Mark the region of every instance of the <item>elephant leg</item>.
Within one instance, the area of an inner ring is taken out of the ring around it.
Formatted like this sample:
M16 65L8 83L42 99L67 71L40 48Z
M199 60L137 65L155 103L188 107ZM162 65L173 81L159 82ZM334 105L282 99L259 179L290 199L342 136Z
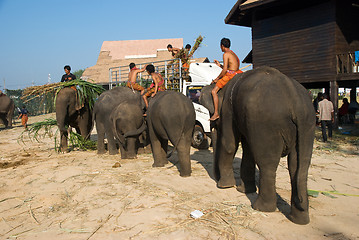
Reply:
M219 188L224 188L233 187L237 184L234 177L233 164L233 160L238 147L238 141L236 139L234 131L230 128L224 128L223 131L219 131L219 135L217 140L217 144L215 156L215 169L218 168L220 177L217 184Z
M0 115L1 119L6 129L8 126L8 121L5 115L1 114Z
M119 145L121 155L121 159L128 159L127 154L127 152L121 143Z
M180 176L185 177L187 177L191 175L191 163L190 158L191 138L191 134L186 136L184 134L182 135L177 147L177 151L179 159L180 167Z
M107 138L108 142L108 147L109 153L110 155L114 155L118 154L118 150L116 146L116 143L114 135L111 129L108 129L108 131L106 133Z
M105 128L103 123L98 121L96 121L97 139L97 153L100 154L104 154L106 152L104 143L105 133Z
M291 182L291 186L292 190L291 195L291 212L289 216L289 219L293 222L297 223L298 224L305 224L309 223L309 218L308 207L307 207L304 209L299 209L296 205L296 199L298 199L298 184L302 184L306 186L307 182L303 183L298 183L297 179L298 169L298 165L297 152L295 148L289 153L288 158L288 166ZM305 201L303 205L308 206L308 200L306 197L304 200Z
M217 129L215 128L214 127L211 133L211 139L213 151L213 156L216 156L217 136ZM219 181L220 177L220 173L218 165L218 163L215 157L214 158L214 166L213 164L214 172L214 176L217 181Z
M138 158L137 157L136 150L136 147L137 137L127 137L127 158L132 159Z
M136 149L136 137L127 137L126 142L126 151L124 148L122 144L120 142L119 146L120 145L121 158L124 159L133 159L137 158Z
M314 137L309 136L309 137L306 141L302 141L302 144L306 144L309 146L299 146L298 153L296 147L294 147L288 156L288 167L290 175L291 181L292 190L291 197L291 212L288 218L293 222L297 224L308 224L310 220L309 217L309 202L307 192L307 185L308 171L310 163L311 155L312 144L310 144L313 140Z
M268 134L273 137L274 133L268 132L265 134L254 135L255 141L251 143L251 150L253 154L254 159L258 166L260 175L259 184L259 192L258 197L253 206L254 209L266 212L272 212L276 210L277 201L275 184L276 176L276 172L280 159L283 148L283 145L279 143L283 140L279 138L273 138L269 139L265 137Z
M60 151L62 152L66 152L68 149L68 131L61 131L60 134Z
M154 164L151 166L156 167L161 167L165 166L168 162L167 158L167 154L168 140L159 139L157 136L152 136L154 135L150 133L151 146L154 159Z
M76 127L75 129L77 134L81 135L81 136L83 137L85 136L82 136L81 134L81 131L79 127Z
M243 136L241 141L242 143L243 154L242 157L241 166L240 170L241 182L239 186L237 186L237 190L244 193L251 193L256 192L255 175L255 163L253 157L253 155L246 140Z

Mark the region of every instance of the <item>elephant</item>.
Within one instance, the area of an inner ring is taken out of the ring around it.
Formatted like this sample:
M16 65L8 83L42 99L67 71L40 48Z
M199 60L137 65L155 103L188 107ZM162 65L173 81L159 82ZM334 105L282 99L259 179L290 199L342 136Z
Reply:
M114 155L118 153L116 145L115 136L113 130L113 124L110 119L110 115L113 110L119 105L124 102L135 104L142 107L142 103L140 93L133 91L129 88L125 87L117 87L110 90L103 92L95 103L93 113L93 120L96 121L96 126L98 137L98 150L97 154L103 154L106 152L104 142L105 134L108 141L108 149L110 155Z
M141 106L135 103L123 102L118 105L110 114L110 120L113 125L113 132L115 136L120 142L120 150L122 159L129 159L136 158L137 152L139 145L139 141L138 136L147 129L146 124L144 120L143 113Z
M180 176L186 177L191 175L190 148L191 146L192 133L195 125L195 111L191 100L179 92L169 91L165 91L161 92L157 92L156 96L151 99L147 113L147 124L154 160L153 167L162 167L168 163L167 154L168 140L172 143L174 147L173 151L177 149L180 166Z
M217 137L214 159L215 175L220 188L232 187L236 184L234 176L232 163L241 140L243 152L240 172L241 182L237 188L240 192L249 193L256 192L255 175L255 164L259 170L259 191L257 199L253 204L254 209L267 212L276 211L276 192L275 185L276 171L281 157L287 156L292 191L291 196L291 212L288 218L296 224L309 224L307 185L307 180L313 147L315 126L315 115L310 96L307 90L295 80L289 78L276 69L264 66L236 75L220 92L220 118L216 121ZM211 91L214 86L210 85L202 89L200 103L206 107L212 115L214 111Z
M1 93L0 96L0 119L3 123L5 126L5 128L10 127L12 127L12 122L15 106L13 100L4 94Z
M75 128L77 133L81 135L85 139L89 139L93 124L92 119L92 111L87 101L85 101L82 108L78 107L76 90L69 87L65 87L58 92L56 99L56 117L57 123L60 133L60 151L64 152L68 150L68 126Z

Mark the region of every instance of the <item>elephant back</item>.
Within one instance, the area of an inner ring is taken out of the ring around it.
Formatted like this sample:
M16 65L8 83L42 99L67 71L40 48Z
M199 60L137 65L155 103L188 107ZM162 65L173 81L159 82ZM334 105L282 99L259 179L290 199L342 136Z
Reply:
M147 113L149 124L152 124L159 134L164 138L169 138L171 142L176 143L176 140L174 139L181 135L176 132L183 132L192 131L195 123L195 113L193 105L190 99L178 92L172 91L165 91L163 92L158 92L155 97L151 101ZM171 139L171 134L173 135L172 140Z

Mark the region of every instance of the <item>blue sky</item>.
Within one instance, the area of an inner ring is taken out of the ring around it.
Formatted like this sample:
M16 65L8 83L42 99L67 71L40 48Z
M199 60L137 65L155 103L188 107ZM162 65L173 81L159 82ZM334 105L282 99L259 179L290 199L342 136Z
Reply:
M232 42L232 49L242 60L251 49L251 29L243 27L224 24L224 20L237 0L218 1L212 0L153 1L87 0L32 0L0 0L0 27L1 31L0 44L0 89L3 89L5 78L5 87L9 89L19 89L34 85L46 84L50 73L52 82L60 81L64 65L71 65L73 71L86 68L95 65L103 41L133 40L169 38L184 38L184 44L188 43L192 45L199 34L205 37L202 47L198 49L194 57L208 57L212 62L213 59L222 60L222 54L219 47L219 42L222 37L229 37Z

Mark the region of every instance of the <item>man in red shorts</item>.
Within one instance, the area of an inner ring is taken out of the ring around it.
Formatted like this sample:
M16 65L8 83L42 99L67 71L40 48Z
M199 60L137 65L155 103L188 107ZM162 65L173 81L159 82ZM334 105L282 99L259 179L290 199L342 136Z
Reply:
M159 73L155 72L155 67L151 64L150 64L146 66L147 73L152 76L153 82L147 90L147 92L142 96L147 108L148 108L148 102L147 98L150 97L154 97L158 91L166 91L164 79L162 77Z
M228 82L230 80L237 74L242 72L242 71L238 69L240 64L239 59L235 53L231 50L230 49L230 40L227 38L222 38L220 45L222 52L224 52L223 57L223 65L222 65L216 60L214 60L215 64L222 68L222 70L218 77L211 82L216 84L213 90L212 89L212 93L214 104L214 112L213 116L208 120L212 121L216 121L219 117L218 108L218 91L224 87Z
M140 69L136 68L136 67L135 63L130 63L129 65L130 71L128 77L127 87L131 88L129 89L140 91L141 95L143 95L144 91L144 87L140 86L137 82L136 84L137 77L137 74L146 70L146 68L147 64L144 68Z

